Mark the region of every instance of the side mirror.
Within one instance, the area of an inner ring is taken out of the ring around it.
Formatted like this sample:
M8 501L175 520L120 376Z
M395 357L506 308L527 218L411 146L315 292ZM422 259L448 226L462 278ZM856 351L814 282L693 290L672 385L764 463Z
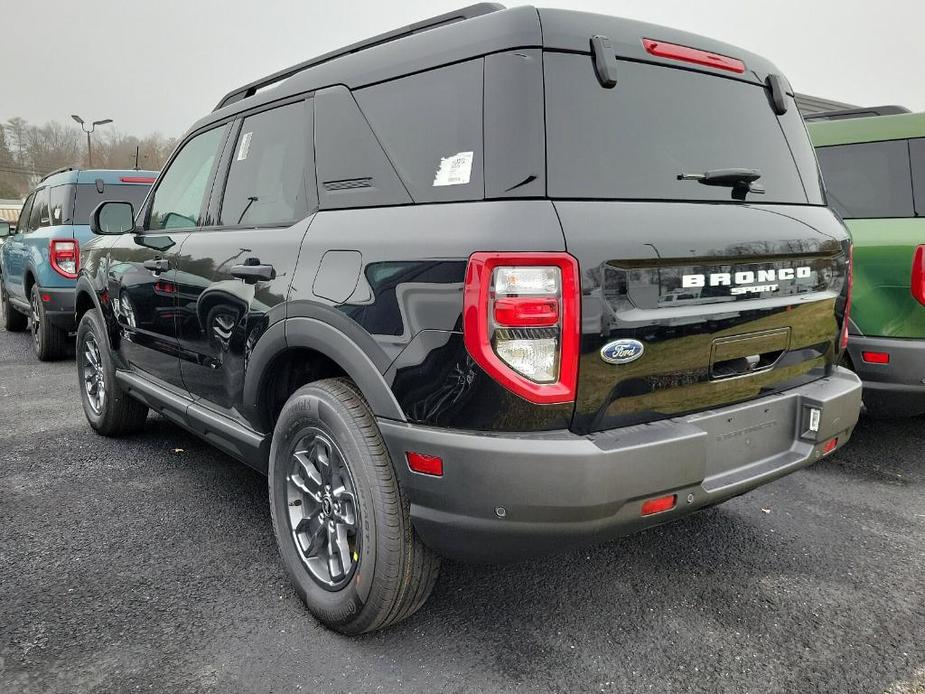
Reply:
M0 238L4 238L9 236L14 232L12 232L10 223L5 221L0 220Z
M90 229L94 234L103 235L116 235L135 230L134 215L134 210L131 203L118 201L107 201L99 204L92 212L90 218Z

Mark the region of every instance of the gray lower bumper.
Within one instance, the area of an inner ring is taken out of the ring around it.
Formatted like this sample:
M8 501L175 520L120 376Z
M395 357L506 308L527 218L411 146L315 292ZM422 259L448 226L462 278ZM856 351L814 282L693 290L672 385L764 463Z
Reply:
M605 540L667 521L735 496L820 459L824 443L836 437L840 448L847 441L857 421L861 400L861 382L852 372L839 368L832 376L793 390L723 409L585 436L563 431L524 435L464 433L383 420L379 422L404 490L410 500L413 523L425 543L445 555L468 560L487 561L518 559L581 543ZM444 475L438 478L411 472L404 457L407 450L441 456L444 462ZM648 498L677 493L677 507L657 515L640 517L641 502ZM810 408L820 409L819 431L809 432Z
M75 297L76 293L74 287L64 288L43 288L39 289L43 297L46 318L50 323L63 330L72 331L75 327Z
M925 339L900 339L851 335L848 350L855 370L862 379L864 390L863 398L871 413L883 416L914 416L925 414ZM887 353L891 356L888 364L872 364L864 361L862 353L867 351Z

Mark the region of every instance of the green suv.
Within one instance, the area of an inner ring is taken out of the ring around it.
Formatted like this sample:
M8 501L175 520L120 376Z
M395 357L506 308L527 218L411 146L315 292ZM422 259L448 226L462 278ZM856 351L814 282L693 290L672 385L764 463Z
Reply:
M808 123L824 177L830 205L844 218L854 239L854 281L848 353L852 367L864 381L864 401L872 416L913 416L925 413L925 113L856 117L840 112L837 118Z

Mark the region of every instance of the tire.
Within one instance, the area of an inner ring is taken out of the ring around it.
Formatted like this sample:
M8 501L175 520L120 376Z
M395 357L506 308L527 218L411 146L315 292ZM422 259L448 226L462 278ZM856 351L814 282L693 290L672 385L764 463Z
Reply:
M67 331L61 329L53 325L48 321L38 285L33 285L30 294L30 301L32 308L32 315L30 319L30 325L33 341L33 350L37 358L41 361L52 361L60 359L66 355L69 343Z
M76 357L79 389L83 408L90 426L99 434L109 437L115 437L135 432L143 428L149 409L142 403L127 395L118 384L106 334L98 312L94 309L86 312L79 323L76 342L77 348ZM98 401L95 396L99 394L102 386L102 396Z
M353 635L384 628L411 616L428 599L439 572L439 558L420 541L411 525L409 504L402 494L388 451L366 402L350 380L337 378L315 382L298 389L285 404L274 431L269 464L269 490L271 517L283 563L297 591L311 613L325 626L344 634ZM342 546L348 546L352 562L337 561ZM331 482L326 516L322 480ZM318 480L296 456L297 452L307 459ZM331 552L332 538L339 538L343 527L343 541ZM292 524L303 528L298 545ZM308 539L318 527L323 529L314 536L321 547ZM350 541L351 495L354 538ZM331 510L331 503L340 499L339 510ZM336 581L332 561L341 575ZM334 521L333 535L326 531Z
M28 318L13 307L9 300L8 295L0 279L0 310L3 314L3 321L5 329L10 332L24 332L28 326Z

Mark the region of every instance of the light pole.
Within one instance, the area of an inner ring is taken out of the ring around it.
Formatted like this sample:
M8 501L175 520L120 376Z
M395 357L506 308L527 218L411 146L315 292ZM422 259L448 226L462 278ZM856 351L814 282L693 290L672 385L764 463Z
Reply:
M92 123L89 129L87 129L85 121L78 115L71 114L72 119L78 123L87 137L88 157L88 168L92 168L91 132L93 133L96 126L108 124L112 122L112 119L106 119L95 121Z

